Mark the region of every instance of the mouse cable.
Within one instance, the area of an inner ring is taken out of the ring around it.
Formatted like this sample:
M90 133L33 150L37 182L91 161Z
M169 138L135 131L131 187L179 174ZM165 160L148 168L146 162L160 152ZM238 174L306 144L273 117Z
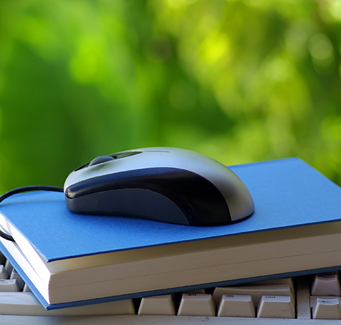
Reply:
M63 188L61 187L47 186L24 186L26 187L22 187L11 190L5 193L0 196L0 203L7 198L15 194L26 192L35 191L39 191L43 190L46 191L63 192ZM5 239L15 242L14 238L10 235L0 230L0 236Z

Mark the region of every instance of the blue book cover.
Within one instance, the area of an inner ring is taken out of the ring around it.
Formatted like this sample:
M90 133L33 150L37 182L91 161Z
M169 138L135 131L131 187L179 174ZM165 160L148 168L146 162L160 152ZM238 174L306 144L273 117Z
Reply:
M341 188L336 185L303 161L297 158L287 158L278 160L232 166L228 167L240 177L250 191L255 204L255 211L253 215L243 221L224 226L206 227L193 227L162 223L132 218L101 216L78 215L70 212L65 205L63 193L49 192L33 192L16 195L7 199L1 204L0 212L13 226L19 230L47 262L98 254L195 241L228 236L299 226L337 221L341 220ZM49 309L92 302L94 301L50 305L44 300L20 267L11 256L7 256L22 275L25 280L32 286L32 290L45 307ZM6 255L10 255L1 242L0 246ZM106 301L111 298L97 299L97 301ZM126 297L135 297L131 294Z

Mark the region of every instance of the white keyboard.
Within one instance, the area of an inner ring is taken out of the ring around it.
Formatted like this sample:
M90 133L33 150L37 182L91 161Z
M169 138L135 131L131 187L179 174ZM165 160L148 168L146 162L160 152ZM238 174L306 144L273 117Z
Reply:
M129 300L47 311L42 307L4 256L0 255L0 324L55 325L53 324L73 325L80 324L84 325L91 324L101 325L108 324L137 325L162 324L166 325L176 324L191 325L204 323L209 324L277 324L341 324L341 298L339 274L335 272L331 273L249 283L237 286L220 287L203 290Z

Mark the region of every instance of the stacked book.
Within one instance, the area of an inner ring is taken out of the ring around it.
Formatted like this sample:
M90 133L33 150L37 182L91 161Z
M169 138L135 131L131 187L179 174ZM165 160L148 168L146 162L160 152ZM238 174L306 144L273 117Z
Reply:
M15 195L2 203L0 209L0 226L14 238L15 242L0 239L0 248L45 308L51 309L167 293L172 292L234 284L263 279L285 277L314 272L341 269L341 189L303 161L295 158L232 166L228 167L247 185L255 204L255 213L247 219L230 225L207 227L197 227L169 224L132 218L80 215L74 214L67 209L63 193L39 191Z

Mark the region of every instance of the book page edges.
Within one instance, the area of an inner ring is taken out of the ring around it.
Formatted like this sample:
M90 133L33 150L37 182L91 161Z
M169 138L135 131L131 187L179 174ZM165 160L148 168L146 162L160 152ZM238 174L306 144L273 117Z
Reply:
M51 275L78 272L85 269L96 269L107 266L124 264L137 261L156 259L168 256L177 256L192 253L225 249L242 246L250 246L263 243L271 243L276 241L291 240L299 238L318 236L326 234L341 233L341 221L285 228L221 237L186 242L173 244L161 245L136 249L112 252L68 259L59 260L51 262L46 262L43 258L18 230L9 223L11 233L26 257L35 268L45 282L51 277ZM2 225L2 215L0 213L0 222Z
M77 271L83 269L103 267L111 265L116 265L171 256L175 256L199 252L209 251L213 251L221 249L226 249L243 246L252 246L256 244L266 244L278 241L289 241L297 239L322 236L341 233L341 221L307 225L255 232L201 240L197 240L179 243L154 246L142 248L98 254L68 259L53 261L45 264L49 269L51 273L60 273L72 271ZM39 258L40 255L33 249L32 253L37 253Z
M207 246L200 242L201 251L185 251L178 255L177 249L167 256L161 256L161 251L148 255L148 251L138 260L73 270L68 272L62 272L51 277L50 285L40 279L24 257L16 252L14 257L26 273L29 268L28 277L49 303L54 304L79 300L101 298L107 296L120 295L149 290L158 290L173 286L177 287L230 280L264 275L297 271L301 269L306 269L337 266L336 256L341 256L337 246L341 239L341 222L318 225L308 226L300 229L296 228L270 232L266 235L262 233L255 233L248 239L240 242L241 238L236 238L234 247L216 248L223 243L213 243ZM6 241L7 247L16 244ZM333 257L326 260L323 256ZM303 257L309 256L308 260ZM316 261L317 257L322 259Z
M39 273L39 277L45 282L48 282L51 276L51 272L50 272L49 268L43 258L35 249L25 237L8 221L4 215L0 213L0 224L6 231L8 233L12 236L25 257L26 261L28 261L33 268L33 264L36 272Z
M23 253L20 249L17 244L11 241L5 240L7 239L0 238L0 242L11 256L9 259L15 268L17 263L18 267L26 274L21 274L26 283L30 281L35 288L30 288L34 291L38 291L43 298L47 301L49 301L49 282L50 278L46 279L42 279L35 270L30 263L25 257ZM29 279L24 279L27 277Z
M92 278L91 282L78 284L71 282L66 284L67 290L63 286L57 287L51 286L51 303L58 303L122 295L133 294L137 292L154 291L165 289L207 284L214 282L221 282L254 277L330 267L338 266L340 263L339 258L341 251L337 245L341 239L341 234L334 234L320 237L311 242L311 238L297 239L290 242L282 241L274 242L271 248L266 244L253 245L251 249L242 246L229 249L225 249L172 256L145 261L135 262L119 265L105 267L99 272L86 274L91 270L83 270L74 275L83 278ZM94 282L93 274L100 274ZM69 292L66 297L65 291Z

